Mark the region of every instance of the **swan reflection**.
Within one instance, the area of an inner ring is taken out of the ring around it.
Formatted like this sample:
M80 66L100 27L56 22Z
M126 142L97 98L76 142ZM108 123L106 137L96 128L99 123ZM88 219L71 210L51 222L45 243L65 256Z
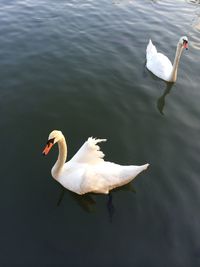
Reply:
M63 187L61 187L61 190L58 201L57 200L57 205L58 207L61 203L63 199L66 192L70 195L72 199L76 201L76 202L85 212L90 213L94 212L97 210L95 208L96 202L93 198L99 194L92 193L88 193L83 195L79 195L66 189ZM127 184L118 188L112 190L112 193L107 194L109 195L105 195L106 197L106 205L108 212L110 222L111 222L115 212L115 207L113 203L113 195L118 191L128 191L134 193L136 193L136 191L134 187L131 182Z
M164 112L163 112L165 104L165 98L170 92L174 84L172 83L166 83L166 87L164 92L161 96L161 97L158 98L157 103L157 107L159 111L163 116L164 114Z
M69 193L70 195L84 211L89 212L89 213L94 211L94 206L96 203L96 201L92 198L90 194L79 195L73 192L69 191L63 187L62 186L61 191L57 204L58 207L61 203L64 197L65 192Z

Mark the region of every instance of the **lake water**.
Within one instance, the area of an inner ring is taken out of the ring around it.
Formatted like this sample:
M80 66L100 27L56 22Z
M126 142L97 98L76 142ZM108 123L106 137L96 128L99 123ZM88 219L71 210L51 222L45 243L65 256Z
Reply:
M0 250L0 263L65 264L72 266L191 267L200 266L200 166L199 162L200 148L200 86L200 1L103 0L99 1L86 0L82 1L72 0L2 0L0 4L0 59L1 164L0 209L1 213L0 228L1 243ZM107 207L107 195L88 195L79 197L62 188L51 176L50 171L57 157L57 147L45 159L41 153L52 129L61 129L68 142L69 158L74 154L89 136L109 139L100 146L105 154L105 159L121 164L133 164L138 165L150 162L150 168L141 174L128 186L112 192L113 211ZM177 82L170 85L152 75L145 67L145 50L150 37L160 52L165 54L173 61L178 40L183 34L189 37L189 50L183 52L180 63Z

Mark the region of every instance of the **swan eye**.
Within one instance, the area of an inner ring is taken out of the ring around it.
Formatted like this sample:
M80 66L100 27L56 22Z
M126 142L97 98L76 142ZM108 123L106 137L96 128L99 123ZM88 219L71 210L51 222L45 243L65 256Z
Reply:
M187 44L189 42L187 40L183 39L183 44Z

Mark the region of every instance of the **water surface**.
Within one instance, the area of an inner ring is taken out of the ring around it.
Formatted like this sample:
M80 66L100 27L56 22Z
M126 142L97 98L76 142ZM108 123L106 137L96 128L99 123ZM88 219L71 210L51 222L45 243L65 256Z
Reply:
M200 47L200 6L198 1L149 1L129 0L91 1L3 0L0 4L0 73L1 83L0 87L1 171L0 203L1 211L0 233L1 237L0 263L64 263L70 266L138 266L156 267L165 266L200 266L200 194L199 163L200 145L199 141L200 123L199 57ZM56 147L47 158L43 158L41 153L49 133L53 129L61 129L68 142L68 159L72 156L89 136L109 139L101 145L107 160L122 164L132 164L139 165L148 162L152 164L147 171L138 176L130 186L113 192L114 212L111 219L106 205L107 197L103 195L90 195L79 197L67 191L63 192L61 186L51 178L50 170L56 159ZM189 39L189 50L182 53L177 82L171 86L153 76L145 67L145 50L150 37L160 52L165 54L173 61L177 42L182 35L187 35Z

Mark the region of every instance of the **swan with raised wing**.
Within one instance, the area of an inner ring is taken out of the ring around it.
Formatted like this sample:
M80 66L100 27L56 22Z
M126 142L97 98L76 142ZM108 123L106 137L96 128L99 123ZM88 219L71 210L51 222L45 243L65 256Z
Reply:
M145 164L140 166L136 166L132 165L126 166L119 165L111 162L105 161L103 160L104 155L97 144L97 143L102 142L107 140L105 139L96 139L91 137L87 140L73 157L72 159L65 163L67 156L67 147L66 143L65 138L61 131L55 130L50 133L45 149L43 151L43 155L47 155L50 150L54 144L58 143L59 153L58 158L55 164L52 169L51 173L55 180L56 180L66 188L69 190L81 195L90 192L108 194L110 190L128 183L132 180L141 172L147 168L150 164Z
M146 65L147 69L151 71L153 74L162 79L168 82L175 82L177 78L177 72L181 55L184 48L188 49L188 39L186 36L182 36L179 41L177 45L177 47L174 61L173 66L170 60L163 54L162 53L158 53L156 48L153 44L151 40L149 40L149 43L146 50Z

